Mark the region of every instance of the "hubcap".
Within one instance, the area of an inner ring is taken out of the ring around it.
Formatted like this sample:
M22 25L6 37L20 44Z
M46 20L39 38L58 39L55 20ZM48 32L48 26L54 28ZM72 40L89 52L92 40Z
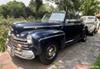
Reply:
M53 45L51 45L47 48L46 57L48 59L52 59L56 54L56 50L57 52L56 47L56 46L52 44Z

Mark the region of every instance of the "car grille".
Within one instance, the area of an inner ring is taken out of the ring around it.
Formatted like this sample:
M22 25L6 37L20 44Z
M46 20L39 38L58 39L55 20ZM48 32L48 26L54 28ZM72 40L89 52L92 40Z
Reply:
M20 44L22 49L24 50L28 50L29 49L28 44L26 40L27 39L24 39L18 38L14 35L11 36L11 41L12 45L16 48L18 44Z

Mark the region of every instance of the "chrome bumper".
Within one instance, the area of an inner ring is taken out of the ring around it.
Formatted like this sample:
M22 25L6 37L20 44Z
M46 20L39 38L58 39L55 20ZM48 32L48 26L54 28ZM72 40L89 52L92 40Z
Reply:
M14 47L7 45L6 49L7 47L6 51L7 49L8 54L9 53L13 56L17 56L21 58L31 60L29 59L34 59L35 57L34 51L33 53L31 50L25 50L17 51Z

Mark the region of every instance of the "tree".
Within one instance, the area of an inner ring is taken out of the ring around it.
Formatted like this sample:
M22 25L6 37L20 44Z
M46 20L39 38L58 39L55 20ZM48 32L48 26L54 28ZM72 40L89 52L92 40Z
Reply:
M84 1L85 0L71 0L73 3L73 8L76 12L79 11L80 11L81 6Z
M38 18L39 10L43 3L42 4L42 0L31 0L29 6L31 10L35 13L35 18L37 21Z
M42 0L35 0L36 6L36 11L35 9L36 13L36 19L37 19L40 7L41 7L43 3L42 4Z
M6 12L9 12L6 5L1 5L0 8L0 16L2 16L6 18L7 18L8 13Z
M11 1L6 4L7 8L9 12L8 13L10 14L7 14L11 17L15 16L14 17L16 18L21 17L19 16L26 17L27 16L26 11L26 9L25 11L26 7L24 3L22 2L18 2L14 0L15 1Z
M0 8L0 16L4 16L3 17L7 18L7 16L17 18L21 17L21 16L25 18L27 17L27 10L26 12L27 7L23 4L25 3L19 2L18 2L14 0L15 1L11 1L9 2L5 5L1 5Z
M80 10L79 9L81 5L83 0L52 0L55 1L55 2L58 6L59 10L63 10L69 12L74 12L72 11L76 12Z
M97 0L85 0L81 7L81 12L82 10L83 15L94 15L94 14L98 9L99 5L98 7L99 3L99 1Z
M71 11L72 7L73 9L73 4L71 0L55 0L55 3L58 5L59 9L59 10L70 11Z

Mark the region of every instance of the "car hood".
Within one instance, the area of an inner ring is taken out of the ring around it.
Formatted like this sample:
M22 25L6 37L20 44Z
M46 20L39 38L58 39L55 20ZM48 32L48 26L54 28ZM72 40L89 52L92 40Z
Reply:
M94 21L84 21L84 23L89 24L94 24Z
M24 31L27 31L41 29L49 29L50 28L62 26L62 23L56 23L42 22L17 22L19 23L14 23L12 26L13 31L14 29L14 33L18 33L18 34Z

